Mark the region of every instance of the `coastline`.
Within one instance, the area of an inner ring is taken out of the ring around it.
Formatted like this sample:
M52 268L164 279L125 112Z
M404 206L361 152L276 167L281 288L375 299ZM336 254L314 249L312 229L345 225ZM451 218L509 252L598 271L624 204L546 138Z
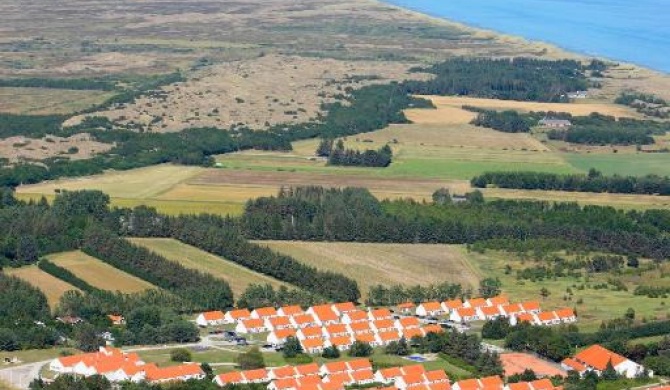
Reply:
M422 20L429 23L457 28L470 33L474 36L493 40L505 45L511 45L521 52L525 51L542 52L541 58L556 59L573 59L583 61L588 61L592 59L597 59L612 63L617 63L616 72L622 74L612 77L614 88L619 90L630 89L654 94L665 99L670 99L670 74L659 70L653 69L637 64L625 61L621 61L602 56L595 56L566 49L550 42L529 39L522 36L509 34L494 30L470 25L438 16L432 15L389 3L385 0L369 0L379 6L395 10L402 13L411 15L418 20Z

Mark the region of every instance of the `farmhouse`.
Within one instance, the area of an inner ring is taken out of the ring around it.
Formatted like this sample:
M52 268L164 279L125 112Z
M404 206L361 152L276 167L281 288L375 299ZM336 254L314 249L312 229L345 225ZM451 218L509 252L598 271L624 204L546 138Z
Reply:
M443 314L444 310L439 302L426 302L418 305L416 309L416 315L421 316L437 316Z
M561 364L564 369L577 371L581 376L588 371L593 371L600 376L610 363L617 373L627 378L634 378L642 375L645 371L644 367L630 360L599 345L593 345L578 353L574 357L563 360ZM653 376L653 372L649 372L649 377Z
M196 319L196 324L201 327L213 326L220 325L224 324L226 322L224 314L222 311L211 311L205 312L199 314Z
M125 325L125 319L123 316L119 315L113 315L109 314L108 317L112 323L112 325L117 326Z
M562 119L557 119L547 118L545 117L538 122L538 125L543 127L550 128L564 128L572 126L572 125L571 121Z

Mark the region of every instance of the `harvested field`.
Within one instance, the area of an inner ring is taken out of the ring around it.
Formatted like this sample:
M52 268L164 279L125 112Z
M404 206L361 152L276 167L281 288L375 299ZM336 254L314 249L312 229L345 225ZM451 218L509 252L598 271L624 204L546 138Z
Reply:
M462 247L449 245L407 244L323 243L319 242L260 241L259 244L266 245L274 250L291 256L300 261L323 270L328 270L341 273L356 280L365 298L370 286L378 284L391 285L399 284L410 285L446 282L460 283L466 288L477 288L481 274L469 263Z
M52 157L66 157L72 160L88 159L97 154L110 150L114 145L99 142L92 140L89 134L84 133L71 136L66 138L54 136L48 136L40 139L36 139L19 136L11 137L0 140L0 157L6 158L12 163L25 160L43 160Z
M35 265L12 269L7 269L3 270L6 274L15 276L22 279L35 287L40 289L46 296L50 307L53 310L57 305L61 296L67 291L72 290L78 290L77 288L41 270Z
M113 291L119 291L123 293L133 293L148 290L156 287L149 283L132 275L126 273L80 251L73 251L49 255L46 258L57 265L67 269L75 275L88 283L94 287L104 290Z
M161 165L124 171L111 171L103 174L79 178L58 180L32 185L22 186L17 189L17 194L37 194L44 195L54 194L58 188L72 191L76 190L91 189L100 190L108 194L112 197L139 199L149 198L169 189L176 184L188 179L204 171L203 168L188 166L166 165Z
M464 189L463 182L433 179L411 178L405 178L401 181L396 178L380 176L355 174L346 175L344 170L334 173L291 172L285 171L251 171L223 169L219 170L211 170L161 195L161 199L176 199L194 196L196 199L215 196L217 192L224 196L232 196L231 200L245 201L253 197L276 194L281 186L298 186L313 185L329 187L366 187L375 195L380 198L413 197L419 199L428 199L435 190L441 187L451 187L455 192ZM374 174L374 169L368 171Z
M93 105L101 103L113 94L108 92L34 88L20 88L0 87L0 112L16 114L32 114L36 115L57 114L66 114L82 110L88 108Z
M559 376L563 377L567 376L567 372L561 368L559 364L542 359L530 354L522 353L504 353L500 355L503 366L505 377L518 374L522 374L526 369L531 368L535 372L538 377L550 377Z
M172 239L132 238L129 241L153 251L165 257L170 260L178 262L187 268L196 269L210 274L216 277L226 280L230 285L235 295L238 296L251 284L270 284L276 287L286 284L273 278L257 273L234 263L191 246Z
M541 200L553 202L563 202L567 201L576 202L583 205L605 205L623 209L666 209L670 208L670 197L666 196L626 194L596 193L559 191L525 190L495 188L490 188L486 189L481 189L485 196L490 198L511 199Z
M439 121L441 109L446 109L443 114L444 120L450 121L454 114L454 109L462 109L463 104L486 109L501 110L514 110L522 112L539 111L569 112L574 115L583 116L596 112L617 117L631 117L636 118L641 116L636 111L628 107L611 103L591 102L567 103L547 103L476 98L457 96L419 96L431 100L437 108L437 112L426 114L420 112L424 110L410 110L407 114L408 118L415 123L420 124L424 123L422 118L425 115L427 119L425 123L435 123ZM466 114L460 114L464 117Z

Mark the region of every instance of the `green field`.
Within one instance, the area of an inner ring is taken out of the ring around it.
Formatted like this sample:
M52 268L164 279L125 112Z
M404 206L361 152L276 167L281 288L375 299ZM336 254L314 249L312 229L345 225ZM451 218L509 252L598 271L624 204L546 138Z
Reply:
M591 168L595 168L607 175L630 175L635 176L651 174L666 176L670 175L670 153L637 153L635 154L566 154L565 157L568 162L578 169L585 171Z
M227 260L221 258L175 240L171 239L132 238L130 241L138 245L142 246L163 256L170 260L178 262L187 268L196 269L211 274L216 277L226 280L230 285L235 295L238 296L246 289L249 284L270 284L276 287L286 284L275 279L252 271Z

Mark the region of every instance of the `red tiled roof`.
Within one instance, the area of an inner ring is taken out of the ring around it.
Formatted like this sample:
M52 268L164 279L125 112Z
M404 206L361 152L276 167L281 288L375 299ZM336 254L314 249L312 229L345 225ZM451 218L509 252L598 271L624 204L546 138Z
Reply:
M403 337L407 340L411 340L410 339L417 336L422 337L424 336L424 332L422 329L418 328L411 328L407 329L403 329L402 333Z
M232 310L227 313L228 314L234 319L239 319L248 318L252 315L251 314L248 309L239 309L235 310Z
M332 345L339 346L348 346L352 344L353 343L350 337L348 336L337 336L329 339L329 340Z
M556 315L560 318L563 319L575 317L575 315L573 309L569 308L564 308L556 311Z
M255 313L262 318L265 317L275 316L277 314L277 310L273 307L265 307L261 308L258 308L254 310Z
M585 371L586 367L581 363L572 358L567 358L562 361L562 365L563 364L580 373Z
M323 334L322 329L321 327L315 326L310 326L300 329L301 333L306 337L310 337L320 336Z
M235 383L241 383L245 380L244 379L241 372L237 371L232 371L234 372L230 372L218 375L217 377L222 384Z
M505 385L504 384L503 380L498 376L490 376L488 377L480 378L480 382L483 388L501 388Z
M347 362L347 364L350 370L354 371L365 370L371 370L372 366L369 360L365 359L354 359L356 360L351 360Z
M418 318L414 317L404 317L400 319L399 320L400 325L404 328L408 328L419 327L420 325Z
M352 331L356 333L364 332L369 332L371 331L370 324L369 322L361 322L357 323L353 323L349 325Z
M410 309L416 307L416 306L414 303L410 302L406 302L397 305L397 308L402 309Z
M470 308L463 307L456 310L456 311L460 317L474 317L476 314L475 308L470 307Z
M392 317L391 311L385 308L379 308L381 309L371 310L370 312L373 318L377 320L381 319L390 318Z
M599 345L594 345L576 354L575 359L600 371L605 370L609 361L611 361L613 366L616 366L627 360L627 359L622 356L610 351Z
M490 303L494 306L505 305L509 304L509 300L507 296L501 295L495 297L489 298Z
M404 376L405 375L420 374L424 374L425 372L425 368L423 365L419 364L412 364L414 365L410 365L404 366L400 368Z
M369 370L361 370L355 371L351 374L353 378L356 382L372 381L374 379L374 375L371 369L367 369Z
M187 376L204 375L204 373L198 364L181 364L183 365L165 367L147 370L145 371L147 380L150 381L163 381L176 380Z
M355 310L347 313L346 314L349 319L353 322L354 321L367 321L368 319L367 312L360 310Z
M310 349L314 348L323 347L324 343L324 342L323 338L319 337L315 337L317 338L312 338L303 340L301 341L301 345L306 349Z
M292 326L289 317L283 316L279 316L277 317L269 318L268 321L273 328L284 327Z
M317 306L313 306L312 311L317 318L321 321L335 321L339 319L338 315L333 311L331 305L321 305Z
M262 319L245 319L247 320L242 320L242 323L246 329L257 329L264 328L264 323Z
M461 390L478 390L480 387L479 381L476 379L467 379L456 382L456 384L460 389Z
M319 366L315 363L309 363L311 364L307 364L296 366L295 368L298 374L302 376L306 376L317 375L319 374Z
M423 331L425 334L432 333L441 333L444 331L442 327L438 325L432 324L433 325L428 325L424 327L423 326Z
M533 390L531 386L528 382L519 382L517 383L512 383L508 385L510 390Z
M447 308L454 310L459 308L463 306L463 304L462 300L458 299L453 300L445 301L444 304Z
M441 304L438 302L433 301L431 302L425 302L420 305L421 306L427 311L438 311L442 310Z
M296 374L295 368L296 367L287 365L287 366L278 367L274 368L271 370L274 377L278 379L285 378L291 378L295 376Z
M326 333L331 334L329 335L338 334L344 334L348 333L348 329L346 325L342 324L333 324L325 327Z
M556 316L554 312L541 312L536 314L538 315L537 316L538 320L542 321L542 322L555 320L556 318Z
M350 312L356 310L356 306L351 302L345 302L341 303L337 303L333 305L334 308L341 313L345 313Z
M487 304L486 299L482 298L473 298L467 301L469 303L470 307L474 307L475 308L480 307L487 306Z
M396 341L400 340L400 336L399 336L397 331L387 331L383 332L379 332L378 335L380 339L384 342Z
M428 382L433 382L447 381L450 379L449 378L443 370L432 370L434 371L429 371L424 374Z
M554 389L554 386L550 380L546 378L542 379L541 379L530 382L530 383L534 389L535 390L550 390Z
M369 344L375 342L376 340L375 335L372 333L358 333L354 334L355 341L365 342Z
M484 314L486 316L493 316L498 315L500 314L499 310L497 306L487 306L485 307L481 307L480 309L483 315Z
M328 373L343 372L348 370L348 368L346 362L342 361L337 361L335 362L331 362L325 363L322 367L326 369Z
M394 321L389 319L381 319L383 320L379 320L373 321L373 325L378 329L388 329L395 328Z
M526 301L528 302L524 302L521 304L525 311L536 311L540 310L540 305L538 301Z
M265 369L257 369L253 370L247 370L243 372L244 377L249 381L255 381L266 380L268 377L268 371Z
M297 305L294 305L290 306L285 306L280 308L280 309L283 313L283 315L288 316L293 316L302 313L303 311L301 307Z

